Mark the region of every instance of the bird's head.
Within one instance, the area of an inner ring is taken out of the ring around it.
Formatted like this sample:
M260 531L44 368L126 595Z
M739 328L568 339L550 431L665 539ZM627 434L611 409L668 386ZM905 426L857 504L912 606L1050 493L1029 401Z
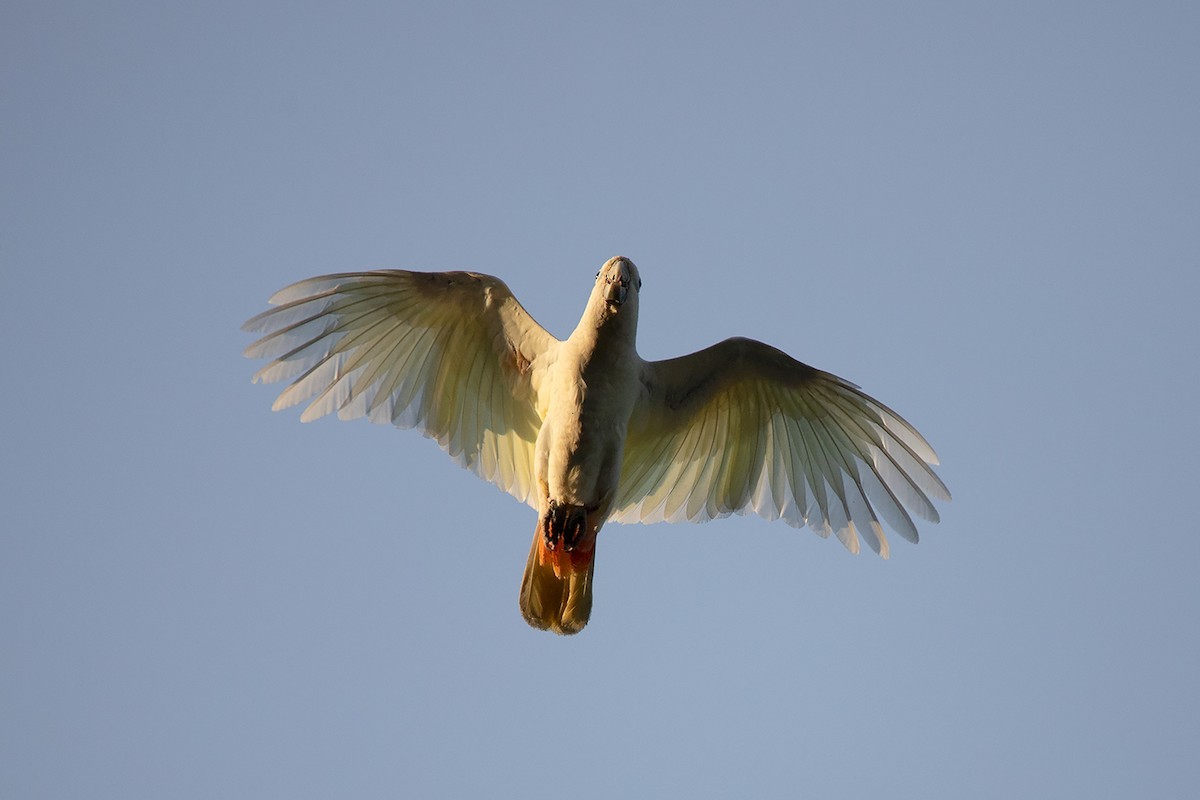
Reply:
M636 309L636 299L641 287L641 280L636 267L629 259L622 256L615 256L607 261L597 274L594 292L601 296L608 308L609 313L614 314L621 308L632 301Z

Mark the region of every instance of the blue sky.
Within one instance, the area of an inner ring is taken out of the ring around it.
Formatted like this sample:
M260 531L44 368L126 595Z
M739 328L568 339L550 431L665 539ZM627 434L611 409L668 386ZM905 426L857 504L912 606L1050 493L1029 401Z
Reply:
M1188 3L465 4L461 3L14 3L0 11L0 330L7 344L0 432L0 796L43 798L801 796L867 797L1186 796L1200 789L1198 537L1190 504L1197 478L1196 296L1200 287L1200 12ZM561 337L575 325L598 265L617 252L633 258L644 276L639 348L645 358L680 356L731 335L751 335L856 382L910 419L938 449L954 500L915 547L896 540L888 562L780 524L739 517L701 526L609 526L600 537L593 622L568 640L529 630L517 611L517 588L535 518L530 510L459 468L417 433L268 411L275 392L252 384L240 326L280 286L318 273L371 268L472 269L502 276L537 320Z

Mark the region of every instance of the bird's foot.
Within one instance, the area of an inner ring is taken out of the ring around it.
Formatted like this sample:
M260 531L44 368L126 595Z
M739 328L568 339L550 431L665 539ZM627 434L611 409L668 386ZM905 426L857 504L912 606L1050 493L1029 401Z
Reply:
M587 509L583 506L561 504L551 498L542 525L542 535L547 549L554 552L560 545L564 551L571 552L583 541L587 532Z
M559 527L555 525L555 521L559 514L559 506L555 500L550 499L548 508L546 513L541 520L542 524L542 533L545 546L547 550L553 551L556 547L557 535L555 532Z

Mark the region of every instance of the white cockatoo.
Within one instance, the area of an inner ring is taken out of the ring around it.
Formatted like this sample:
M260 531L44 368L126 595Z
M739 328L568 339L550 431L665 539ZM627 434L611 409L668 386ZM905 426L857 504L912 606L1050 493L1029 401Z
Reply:
M762 342L735 337L681 358L648 363L635 350L641 277L630 259L615 256L600 268L581 320L565 342L555 339L528 314L501 280L481 273L386 270L321 276L295 283L271 297L273 308L249 320L244 328L264 335L244 351L248 357L272 359L253 380L292 382L273 404L276 411L305 401L304 422L336 411L341 420L360 417L423 431L463 466L538 510L538 521L520 589L520 609L531 626L564 634L580 632L590 617L596 538L605 522L705 521L747 511L835 537L857 554L860 538L885 558L889 549L879 518L910 542L919 537L909 512L932 522L939 520L930 498L949 500L949 492L930 466L939 462L927 441L899 415L841 378L806 365Z

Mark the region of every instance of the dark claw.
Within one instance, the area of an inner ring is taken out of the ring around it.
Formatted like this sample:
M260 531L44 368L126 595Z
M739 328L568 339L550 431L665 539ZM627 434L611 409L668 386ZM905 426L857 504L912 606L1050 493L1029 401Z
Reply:
M584 539L587 531L588 510L584 507L564 505L549 499L543 524L542 533L546 548L551 551L555 550L561 545L563 550L569 552L575 550Z
M548 512L543 521L543 537L546 548L552 551L555 549L555 541L556 537L554 533L554 519L557 514L557 505L554 500L550 500Z
M564 549L568 551L574 550L583 537L586 524L586 511L581 508L572 508L563 530Z

